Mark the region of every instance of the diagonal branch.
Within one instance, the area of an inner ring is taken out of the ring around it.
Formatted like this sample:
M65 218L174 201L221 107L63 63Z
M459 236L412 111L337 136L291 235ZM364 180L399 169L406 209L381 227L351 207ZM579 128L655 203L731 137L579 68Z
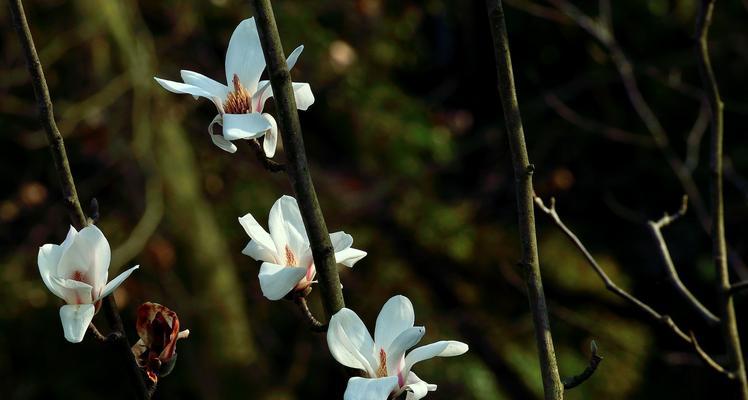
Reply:
M9 0L9 4L14 28L22 46L28 69L32 79L32 85L38 106L40 123L44 128L60 182L64 201L73 224L80 228L88 225L89 221L81 207L63 140L55 122L52 103L42 66L37 53L25 14L21 0ZM128 365L129 377L139 399L146 399L150 397L143 375L135 360L128 341L124 333L124 328L113 297L112 295L103 298L102 305L105 315L111 327L121 337L113 343L122 361Z
M623 289L617 286L598 263L581 241L563 222L560 217L555 208L555 199L551 197L550 206L546 206L540 197L535 197L535 204L540 210L551 218L554 223L573 243L583 255L589 264L598 275L607 289L622 298L657 322L663 325L685 342L692 346L697 354L709 367L731 379L733 378L733 373L726 370L715 361L705 352L699 350L698 344L675 323L670 316L664 314L660 314L651 307Z
M598 349L596 344L593 339L590 344L591 354L590 360L588 365L583 372L578 375L573 376L562 380L565 390L568 390L578 386L590 378L595 372L600 363L603 359L603 357L598 355L597 351Z
M327 320L339 310L345 306L333 248L322 211L313 184L308 163L291 80L270 0L252 0L255 11L259 36L265 58L279 118L278 123L287 156L286 172L297 198L303 221L309 237L315 265L317 271L322 300Z
M648 221L647 225L655 241L659 246L659 253L668 273L668 278L676 290L687 302L699 316L706 320L709 324L714 325L720 322L719 318L706 308L690 291L681 280L676 269L665 240L662 234L661 229L683 216L687 212L688 197L684 195L681 207L677 213L672 215L666 214L657 221Z

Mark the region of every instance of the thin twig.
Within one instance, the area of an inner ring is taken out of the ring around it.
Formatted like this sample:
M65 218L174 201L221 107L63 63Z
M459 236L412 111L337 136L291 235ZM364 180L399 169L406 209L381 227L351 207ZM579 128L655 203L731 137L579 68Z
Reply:
M107 341L107 337L100 333L100 332L96 327L92 321L89 326L89 330L94 338L98 340L98 341L105 342Z
M672 215L666 213L662 218L656 221L648 221L647 225L653 238L658 245L661 259L668 273L668 278L676 290L694 310L702 318L712 325L718 324L720 322L719 318L706 308L690 291L681 280L670 254L667 244L662 234L661 229L685 215L688 203L688 198L685 194L682 199L682 203L681 207L677 213Z
M278 163L268 158L265 154L261 144L257 139L252 139L247 141L251 147L258 161L262 164L264 168L270 172L282 172L286 171L286 167L284 164Z
M709 366L718 372L723 374L730 379L734 379L736 375L732 372L728 371L722 366L709 357L707 353L703 350L697 340L693 331L689 331L689 335L690 337L695 351L704 362Z
M748 281L743 281L732 284L730 290L730 295L734 295L744 291L748 289Z
M601 279L608 290L622 298L657 322L669 329L678 337L695 348L692 338L688 335L674 322L670 316L664 314L660 314L651 307L626 291L616 285L594 258L578 237L564 224L555 208L555 199L551 197L550 206L546 206L540 197L535 197L535 204L540 210L550 217L556 226L572 241L575 246L583 255L589 264ZM720 365L704 352L695 351L704 360L706 364L721 373L726 374L724 368L717 369L713 366Z
M32 78L31 82L38 105L40 121L45 130L57 173L60 180L64 202L68 210L73 224L80 228L87 226L89 221L82 209L78 196L63 140L55 122L52 103L42 66L38 56L23 8L22 0L9 0L10 8L13 24L24 52L28 70ZM109 295L102 300L102 307L112 329L123 337L119 340L118 352L123 361L128 364L129 377L139 399L149 399L148 392L143 375L135 360L124 332L123 326L113 297Z
M563 387L560 377L553 342L539 263L533 202L532 176L534 168L529 161L515 87L506 24L501 0L487 0L488 17L493 40L499 91L507 132L514 173L522 258L519 264L524 268L525 282L532 315L543 383L545 400L563 399Z
M332 315L345 306L333 249L322 211L313 184L308 163L291 80L270 0L253 0L259 36L265 58L279 118L278 123L287 159L286 172L298 201L303 221L309 237L319 283L323 306L328 322Z
M711 158L710 167L711 171L712 217L712 246L714 262L718 278L718 286L723 336L728 357L730 368L736 372L742 400L748 399L748 380L740 342L733 299L730 293L730 283L725 232L723 186L723 164L724 106L721 99L715 75L711 64L708 46L708 34L713 15L715 0L702 0L700 6L696 24L696 54L699 70L711 113L710 125L711 129Z
M578 375L563 379L564 389L568 390L578 386L587 380L593 375L600 363L603 359L603 357L598 355L597 351L598 349L596 344L593 339L590 344L591 354L589 363L583 372Z
M327 329L327 325L317 320L309 308L306 299L305 295L298 295L294 297L294 303L298 306L305 318L309 324L311 330L315 332L325 332Z

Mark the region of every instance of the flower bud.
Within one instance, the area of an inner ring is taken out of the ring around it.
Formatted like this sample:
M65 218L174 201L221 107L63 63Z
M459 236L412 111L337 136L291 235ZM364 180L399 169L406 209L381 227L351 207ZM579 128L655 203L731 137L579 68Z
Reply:
M139 366L144 369L148 377L155 383L161 377L168 375L173 369L177 358L176 349L176 340L188 337L189 330L179 332L179 321L176 313L168 308L156 303L147 302L138 307L136 326L140 339L132 348L133 353Z

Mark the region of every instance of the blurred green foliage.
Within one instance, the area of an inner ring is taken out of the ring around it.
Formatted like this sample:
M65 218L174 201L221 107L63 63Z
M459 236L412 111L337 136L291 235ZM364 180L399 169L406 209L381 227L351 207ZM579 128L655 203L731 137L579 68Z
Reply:
M418 375L440 387L430 398L485 399L539 398L541 389L531 325L519 269L511 171L496 90L490 41L483 2L358 0L313 2L284 0L274 2L276 19L287 50L303 43L306 49L293 71L294 81L311 82L317 101L301 118L315 182L330 230L346 230L369 255L351 271L340 269L347 302L371 328L382 304L393 294L404 294L415 302L417 323L428 326L424 343L451 337L471 344L467 356L419 363ZM134 341L134 309L143 301L157 301L175 310L193 335L178 344L179 361L174 372L160 383L156 399L267 399L340 398L348 374L329 357L323 336L310 333L292 303L266 301L258 291L257 263L239 253L248 239L236 219L251 211L263 225L274 199L291 191L284 176L266 173L247 146L232 156L212 146L205 130L215 111L210 103L164 92L151 77L176 78L183 68L222 80L225 49L236 23L251 15L247 2L38 0L26 4L28 17L45 70L83 203L96 196L101 206L101 225L115 251L111 274L128 264L142 267L116 294ZM605 50L569 20L549 21L524 12L523 1L515 0L507 15L520 100L539 196L557 196L559 211L591 249L615 281L700 334L702 344L719 358L719 334L688 313L668 286L642 221L675 209L683 190L658 152L649 146L612 141L598 130L586 131L553 111L545 95L554 94L578 114L647 137L628 102ZM3 129L0 168L0 379L9 399L130 398L119 367L94 340L73 346L63 340L57 314L59 303L41 284L35 263L38 246L63 240L68 223L43 137L19 46L9 23L0 23L0 125ZM538 215L542 265L562 375L578 374L586 365L590 339L595 338L605 359L592 380L568 393L568 399L699 398L721 391L726 385L668 332L658 328L607 291L575 249L542 215ZM699 111L698 78L691 46L695 0L615 2L612 15L617 37L633 60L643 92L662 120L677 154L686 154L686 137ZM739 174L748 170L748 144L743 138L748 112L748 33L745 28L746 8L739 2L719 2L711 35L713 60L727 106L727 149L731 158L727 189L728 237L736 251L745 255L746 182ZM665 232L684 280L708 307L714 304L708 237L691 214ZM693 174L703 194L707 192L707 142L695 149L700 160ZM577 3L594 16L596 4ZM0 21L9 21L6 9L0 7ZM312 306L321 311L314 292Z

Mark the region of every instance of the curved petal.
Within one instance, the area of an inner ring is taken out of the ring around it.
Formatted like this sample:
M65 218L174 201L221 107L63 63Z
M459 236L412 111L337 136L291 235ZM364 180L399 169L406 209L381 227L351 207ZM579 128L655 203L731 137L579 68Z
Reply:
M346 233L343 231L337 231L339 232L334 232L329 235L331 243L335 252L338 252L350 248L353 243L353 239L351 235Z
M251 139L262 136L271 126L269 121L259 113L251 113L247 114L223 114L223 136L226 140Z
M276 251L279 257L283 258L282 262L291 261L284 258L288 258L287 250L290 250L296 262L294 265L299 265L300 258L306 251L309 246L305 229L298 205L296 199L290 196L284 195L276 201L271 209L268 222L270 234L276 247Z
M449 357L461 355L468 351L469 348L467 344L457 341L440 341L431 344L416 348L407 355L405 359L405 367L403 370L403 375L406 376L415 364L421 361L435 357Z
M226 77L226 82L232 82L234 74L238 76L242 84L250 93L254 93L256 89L261 75L265 67L265 61L260 42L254 18L249 18L241 22L234 31L229 42L225 63Z
M292 53L288 56L286 61L288 70L290 71L295 65L299 57L303 51L305 46L301 45L300 45L292 51Z
M93 224L84 228L75 235L72 243L60 258L57 268L56 276L63 278L68 278L84 282L90 285L98 292L106 283L111 256L111 252L109 244L103 233Z
M93 304L81 304L77 305L65 305L60 308L60 316L63 328L65 338L72 343L78 343L82 341L88 327L91 322L95 312L95 308Z
M390 376L388 377L378 378L374 379L357 377L350 378L344 396L344 400L387 400L392 392L397 389L397 377Z
M116 277L114 279L107 283L103 290L99 295L96 301L105 297L112 293L116 288L122 284L127 277L135 270L139 268L139 265L137 265L123 272Z
M340 363L350 368L358 369L364 371L370 376L375 376L375 371L378 364L378 360L374 358L375 345L366 327L356 313L347 308L343 308L331 317L328 325L327 338L328 347L333 357Z
M270 114L264 113L262 115L270 122L271 128L265 133L263 143L263 149L265 153L266 157L271 158L274 156L276 150L278 134L278 127L276 121Z
M292 291L293 289L306 274L306 269L299 267L287 267L272 263L264 262L261 267L258 277L259 277L262 292L264 296L270 300L279 300Z
M315 99L310 86L308 83L304 83L292 82L297 109L304 111L314 103ZM262 110L267 100L273 96L273 92L269 81L263 80L259 82L258 88L260 88L253 97L253 102L256 104L257 110Z
M407 329L413 327L414 323L414 312L412 304L408 298L400 294L389 299L382 308L377 318L375 329L375 342L382 348L387 349L394 339Z
M64 299L64 297L58 285L52 281L51 277L53 272L55 271L60 258L62 256L63 250L62 246L51 244L46 244L39 248L38 257L38 265L40 274L43 281L47 288L55 295Z
M79 304L88 304L93 303L93 287L87 283L71 279L68 279L52 276L51 279L61 292L63 300L72 305Z
M208 131L212 141L215 145L225 151L232 153L236 153L237 149L236 145L224 138L222 134L215 134L213 130L214 125L222 125L223 119L223 115L219 114L214 117L214 118L210 124L209 123Z
M197 87L208 93L213 97L217 97L221 99L225 99L230 89L225 85L218 82L199 73L187 70L181 70L180 74L184 83Z
M245 254L258 260L277 263L274 242L270 235L256 220L251 213L248 213L238 219L240 224L251 239L250 245L254 241L257 247L262 249L271 253L271 257L265 258L258 258L246 253Z
M427 395L429 391L437 391L437 385L433 384L429 384L418 377L415 373L411 372L407 378L406 385L403 389L407 390L406 400L419 400Z
M387 370L391 375L404 367L403 360L406 351L416 345L421 339L425 333L425 327L413 327L405 330L392 341L387 347L383 347L387 356Z
M182 94L189 94L196 97L204 97L213 100L213 95L201 88L196 86L184 83L162 79L157 77L154 77L157 83L158 83L165 89L173 93Z
M353 267L354 264L365 257L367 254L367 252L353 248L349 248L339 252L335 252L336 263L342 264L348 267Z

